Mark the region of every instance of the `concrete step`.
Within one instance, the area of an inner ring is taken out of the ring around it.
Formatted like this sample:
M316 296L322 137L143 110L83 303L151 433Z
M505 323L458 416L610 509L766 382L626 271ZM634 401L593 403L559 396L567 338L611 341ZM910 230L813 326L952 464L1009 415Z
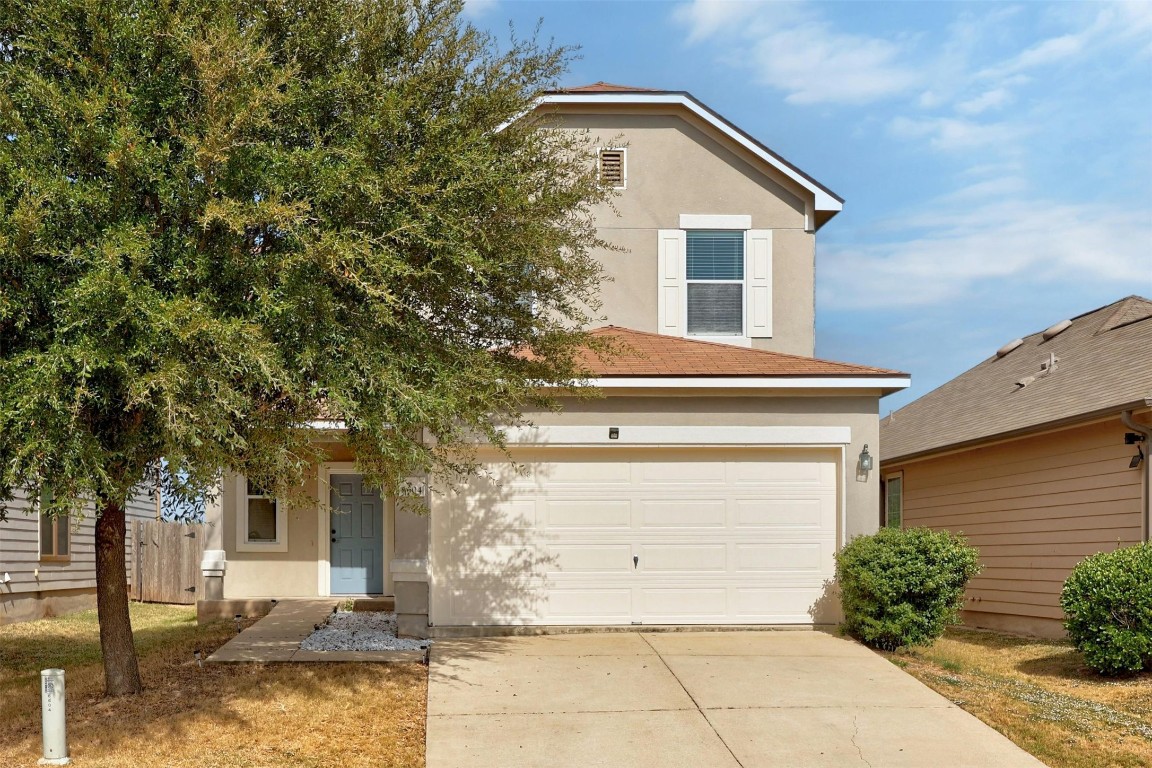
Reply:
M353 611L382 612L395 612L395 599L392 597L379 597L377 598L358 598L353 601Z

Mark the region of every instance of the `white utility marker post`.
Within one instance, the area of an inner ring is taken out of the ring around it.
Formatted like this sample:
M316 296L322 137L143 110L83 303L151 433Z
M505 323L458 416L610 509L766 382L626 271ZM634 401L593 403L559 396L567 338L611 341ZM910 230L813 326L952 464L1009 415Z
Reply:
M42 702L43 756L38 762L39 765L67 765L71 762L68 752L66 729L65 696L65 671L61 669L47 669L41 671Z

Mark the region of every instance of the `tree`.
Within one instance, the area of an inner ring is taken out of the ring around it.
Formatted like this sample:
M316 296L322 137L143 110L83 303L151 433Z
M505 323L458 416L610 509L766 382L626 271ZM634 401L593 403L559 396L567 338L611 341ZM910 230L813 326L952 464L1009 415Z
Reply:
M549 393L580 378L574 350L589 341L581 329L593 319L601 270L590 252L602 246L589 212L609 194L597 186L587 138L525 115L537 94L554 85L570 57L565 49L514 39L504 48L460 19L461 1L289 0L136 2L132 0L4 0L0 15L0 496L9 501L20 491L55 515L83 506L97 517L97 592L107 694L141 691L128 613L124 565L124 505L134 490L166 476L168 492L187 500L212 489L222 471L236 471L281 494L298 486L319 452L307 424L321 412L347 423L347 437L369 482L394 490L409 471L466 472L471 466L466 444L479 433L499 442L498 423L515 423L526 408L551 405Z

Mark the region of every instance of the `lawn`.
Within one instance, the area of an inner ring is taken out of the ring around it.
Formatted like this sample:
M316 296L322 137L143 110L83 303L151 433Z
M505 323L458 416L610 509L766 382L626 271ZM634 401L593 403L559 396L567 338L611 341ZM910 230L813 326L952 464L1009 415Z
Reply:
M1136 767L1152 765L1152 673L1124 678L1105 678L1086 668L1077 652L1067 643L955 628L929 648L887 656L905 670L996 729L1053 768L1077 768Z
M206 656L236 633L232 621L197 627L193 607L132 604L132 618L146 691L139 696L105 700L95 611L0 628L0 767L34 766L41 755L39 669L62 666L67 672L68 733L73 764L79 768L152 765L209 768L273 766L424 766L427 669L419 664L196 665L193 653L199 647Z

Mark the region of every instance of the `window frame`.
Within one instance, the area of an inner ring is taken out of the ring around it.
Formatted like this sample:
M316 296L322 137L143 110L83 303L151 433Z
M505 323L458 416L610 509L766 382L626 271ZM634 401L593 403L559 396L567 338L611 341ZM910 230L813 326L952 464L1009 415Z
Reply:
M883 513L884 511L883 523L883 527L888 528L895 528L902 529L904 526L904 513L905 509L903 487L904 472L902 470L885 475L884 482ZM900 513L899 526L892 526L890 516L891 494L892 485L893 481L898 482Z
M71 536L72 530L71 515L59 515L51 518L44 513L43 508L44 502L52 497L50 491L46 491L41 494L41 506L38 516L37 541L38 559L42 563L48 563L67 564L72 562L72 547ZM52 526L52 552L46 554L43 549L44 539L44 527L46 523ZM60 540L60 529L61 523L65 526L64 531L67 551L64 555L58 552Z
M628 155L626 147L610 146L597 147L596 159L597 175L597 181L600 186L604 188L619 190L626 190L628 178ZM619 152L621 155L621 181L619 185L608 185L604 184L603 173L603 157L605 152Z
M277 497L266 494L249 494L248 489L248 478L242 475L237 475L235 481L236 537L236 552L265 552L286 553L288 549L288 533L286 505ZM277 537L275 541L253 541L249 539L249 520L250 502L254 499L268 499L274 503L276 531Z
M709 341L722 341L727 343L750 338L748 334L748 299L747 230L739 230L732 228L692 228L684 230L685 237L684 290L684 338ZM696 334L689 330L690 311L689 289L693 284L740 285L740 332L733 334ZM694 232L740 232L740 279L700 279L688 277L688 258L687 254L689 235Z

